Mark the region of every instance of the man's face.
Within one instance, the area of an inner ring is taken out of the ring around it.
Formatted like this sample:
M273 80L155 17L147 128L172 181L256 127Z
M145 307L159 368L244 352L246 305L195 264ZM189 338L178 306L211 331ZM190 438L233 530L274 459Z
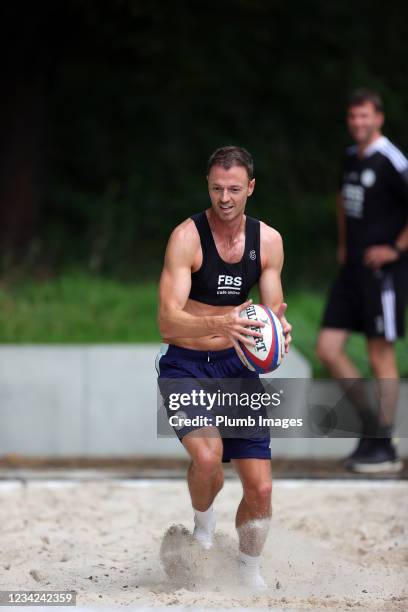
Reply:
M351 135L355 142L362 145L370 143L373 137L380 131L383 124L384 118L383 114L377 111L373 103L371 102L365 102L363 104L349 107L347 114L347 124Z
M247 199L253 192L255 185L255 179L249 180L247 172L245 168L241 166L234 166L227 170L220 166L213 166L210 171L208 177L208 187L213 210L219 219L225 221L234 219L244 212Z

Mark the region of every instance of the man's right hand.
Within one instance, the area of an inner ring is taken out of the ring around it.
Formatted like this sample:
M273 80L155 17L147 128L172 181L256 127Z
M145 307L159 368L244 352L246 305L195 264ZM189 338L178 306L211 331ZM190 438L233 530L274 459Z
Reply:
M220 333L231 341L238 352L242 353L238 343L239 341L246 345L255 346L254 336L263 338L263 334L250 328L256 327L265 327L265 322L256 319L252 320L246 319L239 316L241 312L247 308L252 303L252 299L251 299L236 307L226 314L221 316Z

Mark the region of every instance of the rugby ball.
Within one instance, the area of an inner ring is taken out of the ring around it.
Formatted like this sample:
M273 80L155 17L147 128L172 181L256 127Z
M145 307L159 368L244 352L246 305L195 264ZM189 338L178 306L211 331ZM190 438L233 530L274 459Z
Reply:
M276 369L281 363L285 353L285 341L282 326L279 320L269 307L258 304L251 304L240 313L240 317L255 321L260 320L265 323L265 327L257 327L256 324L249 328L255 331L259 331L263 334L263 338L253 336L256 346L248 346L239 341L238 342L244 356L237 353L243 364L250 370L262 374L270 372Z

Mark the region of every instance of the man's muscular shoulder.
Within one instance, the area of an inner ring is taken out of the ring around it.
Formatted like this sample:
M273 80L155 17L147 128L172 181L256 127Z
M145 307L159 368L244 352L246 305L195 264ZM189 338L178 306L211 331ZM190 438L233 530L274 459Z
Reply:
M260 222L260 237L261 259L262 269L269 266L278 267L281 265L283 258L283 243L281 234L277 230L261 221Z
M190 218L188 218L174 228L169 238L167 250L167 256L172 258L182 259L187 263L192 263L197 256L197 252L200 246L200 238L194 221Z
M280 233L275 229L264 222L260 220L260 230L261 244L266 244L273 247L273 246L277 247L282 244L282 238Z

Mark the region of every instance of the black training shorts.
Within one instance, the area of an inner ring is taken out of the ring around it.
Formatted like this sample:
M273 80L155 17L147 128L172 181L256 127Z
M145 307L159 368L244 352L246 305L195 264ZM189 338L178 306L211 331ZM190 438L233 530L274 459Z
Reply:
M405 328L404 324L408 279L408 264L404 262L399 262L391 266L385 266L379 270L374 270L362 264L347 264L341 268L337 277L331 288L321 326L325 328L333 328L361 332L368 338L384 338L391 342L404 335Z

